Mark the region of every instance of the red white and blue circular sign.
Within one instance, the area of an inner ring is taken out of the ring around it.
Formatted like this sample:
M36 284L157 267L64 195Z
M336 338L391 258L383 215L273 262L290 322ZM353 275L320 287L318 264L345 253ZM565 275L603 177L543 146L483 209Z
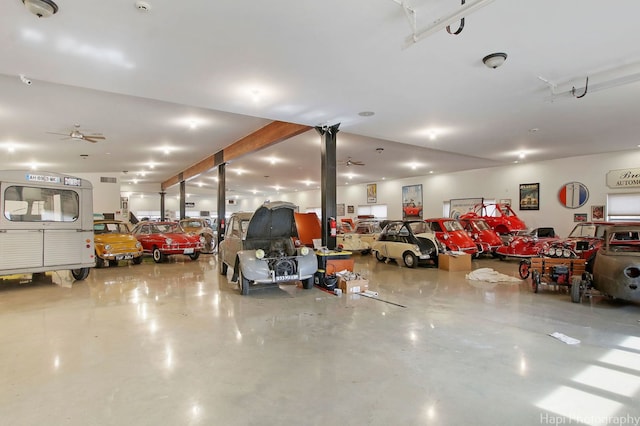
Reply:
M565 207L573 209L581 207L586 203L589 197L589 192L586 186L579 182L569 182L560 188L558 195L560 203L564 205Z

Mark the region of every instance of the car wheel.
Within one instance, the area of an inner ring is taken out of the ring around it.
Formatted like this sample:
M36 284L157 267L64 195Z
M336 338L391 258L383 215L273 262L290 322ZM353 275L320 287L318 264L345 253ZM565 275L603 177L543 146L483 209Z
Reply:
M143 260L143 256L141 255L137 257L132 259L133 264L137 265L141 264Z
M154 247L152 254L152 255L154 262L159 263L163 262L165 259L165 255L156 247Z
M242 272L239 272L238 276L238 280L240 288L241 294L244 295L248 295L249 293L249 288L250 284L248 279L247 279L243 276Z
M405 264L408 268L415 268L417 264L417 258L414 253L409 252L405 252L403 255L403 260Z
M380 252L376 251L375 254L377 260L382 262L386 260L386 257L382 256Z
M361 253L361 255L368 255L372 252L371 251L370 249L365 249L367 250L362 250Z
M524 259L520 261L519 268L519 274L521 278L521 279L525 279L529 277L530 273L530 265L531 263L529 259Z
M313 288L314 284L314 278L313 276L305 280L303 280L303 288L305 289L309 289Z
M200 252L195 252L191 254L189 254L190 259L194 261L198 259L200 255Z
M89 268L82 268L78 269L74 269L70 271L75 280L83 280L87 278L89 274L90 270Z
M96 268L100 268L104 267L105 264L104 259L100 258L96 253Z
M573 278L572 276L571 289L571 299L573 303L580 303L581 301L581 293L580 289L582 282L582 281L581 277L575 276Z
M222 256L219 252L218 257L218 262L220 275L224 275L223 276L227 274L228 266L223 260Z
M109 260L109 267L114 267L118 266L118 261L116 260Z
M210 254L214 253L215 245L215 240L213 236L209 236L205 234L201 234L201 237L205 239L205 243L202 252Z

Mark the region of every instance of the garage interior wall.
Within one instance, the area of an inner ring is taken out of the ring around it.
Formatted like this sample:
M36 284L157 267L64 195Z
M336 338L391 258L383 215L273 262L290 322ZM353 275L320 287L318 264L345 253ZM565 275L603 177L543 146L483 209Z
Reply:
M451 199L481 197L498 200L510 198L515 211L529 227L553 226L560 235L567 235L574 226L573 213L586 213L591 219L591 205L606 205L608 193L638 192L638 188L620 189L611 189L606 186L606 174L611 170L640 167L640 150L568 158L543 162L515 164L503 167L422 176L399 180L371 182L377 184L377 204L387 204L389 218L400 218L402 214L401 205L402 186L423 184L424 217L442 217L443 203ZM302 212L306 207L320 206L320 190L311 190L291 193L273 194L266 196L241 196L233 206L228 206L228 211L254 211L265 199L289 201L299 206ZM577 209L569 209L560 204L557 194L561 186L575 180L586 185L589 190L589 198L585 206ZM540 211L518 211L520 183L540 183ZM355 206L367 204L366 184L349 186L339 186L337 192L337 202ZM159 197L130 198L130 211L159 209ZM215 198L213 194L210 198L199 196L196 210L214 210ZM178 210L178 200L173 197L167 197L167 208Z

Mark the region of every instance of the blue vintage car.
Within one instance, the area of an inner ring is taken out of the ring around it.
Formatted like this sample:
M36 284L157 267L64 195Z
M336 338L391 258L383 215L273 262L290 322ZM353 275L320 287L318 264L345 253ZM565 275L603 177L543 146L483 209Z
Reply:
M219 257L220 273L226 275L229 268L234 268L230 281L238 281L242 295L247 295L251 289L287 282L301 281L305 290L313 287L315 273L319 265L315 254L309 247L296 247L292 238L298 237L294 216L295 206L287 202L266 202L253 213L235 213L229 220L225 237L219 248Z

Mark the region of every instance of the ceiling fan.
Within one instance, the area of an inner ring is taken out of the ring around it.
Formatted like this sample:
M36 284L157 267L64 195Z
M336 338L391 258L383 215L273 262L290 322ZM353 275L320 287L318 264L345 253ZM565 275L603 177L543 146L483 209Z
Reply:
M75 124L73 130L69 133L62 133L48 132L46 133L58 135L67 136L67 138L62 139L69 139L84 140L92 143L96 143L100 140L104 140L106 139L103 135L99 133L93 134L86 134L80 131L80 124Z
M345 161L341 161L340 164L343 164L349 167L353 165L359 166L363 166L366 164L360 161L355 161L350 158L352 157L347 157L349 158Z

